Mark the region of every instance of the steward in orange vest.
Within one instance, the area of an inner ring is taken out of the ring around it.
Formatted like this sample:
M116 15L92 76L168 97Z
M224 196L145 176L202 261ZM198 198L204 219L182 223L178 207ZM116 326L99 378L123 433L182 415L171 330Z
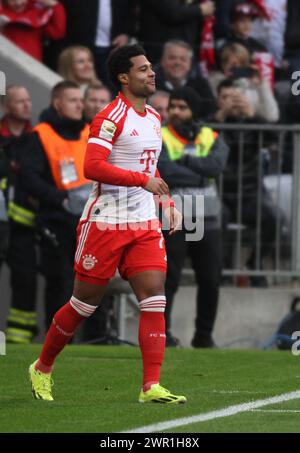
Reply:
M41 117L42 122L35 127L29 144L30 148L21 170L22 184L27 191L39 201L39 206L36 223L41 235L41 270L46 279L46 326L51 323L53 315L65 302L72 294L73 276L73 261L76 243L76 227L91 188L91 182L86 179L83 174L83 164L85 151L89 133L89 127L82 118L82 101L79 87L74 82L64 81L56 85L52 92L52 104L50 108L44 111Z

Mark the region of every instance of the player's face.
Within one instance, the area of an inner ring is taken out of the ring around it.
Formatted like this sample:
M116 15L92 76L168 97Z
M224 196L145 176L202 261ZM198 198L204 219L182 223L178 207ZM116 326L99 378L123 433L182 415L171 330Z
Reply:
M192 120L192 112L188 105L184 100L177 99L173 99L170 101L169 108L169 122L175 127L188 122Z
M21 121L26 121L30 120L32 111L32 105L28 91L24 88L14 88L10 90L8 96L8 100L5 109L5 113L10 117L16 120Z
M128 88L130 92L134 95L138 97L147 97L153 94L156 90L155 83L155 73L152 68L151 64L144 55L139 55L141 56L132 57L131 60L133 64L128 73Z
M83 106L82 98L81 94L80 89L74 88L70 88L64 90L58 98L54 99L54 107L60 116L68 119L75 120L79 120L82 118Z

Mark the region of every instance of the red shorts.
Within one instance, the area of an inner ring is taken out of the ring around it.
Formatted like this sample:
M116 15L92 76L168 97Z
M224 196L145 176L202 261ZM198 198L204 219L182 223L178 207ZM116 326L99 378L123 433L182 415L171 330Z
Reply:
M162 272L166 272L167 266L167 261L164 240L161 230L161 224L157 221L152 221L140 223L123 225L112 225L94 222L88 222L84 221L77 226L77 247L75 255L75 263L74 268L76 272L76 279L99 285L107 285L110 279L115 276L117 268L121 276L125 280L137 273L149 270L158 270Z

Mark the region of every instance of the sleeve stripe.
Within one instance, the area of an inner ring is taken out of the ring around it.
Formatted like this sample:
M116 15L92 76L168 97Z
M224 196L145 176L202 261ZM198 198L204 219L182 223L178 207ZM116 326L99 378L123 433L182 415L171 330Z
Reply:
M116 123L118 122L118 119L117 119L120 114L125 111L126 107L126 104L124 103L122 103L120 107L110 119Z
M118 102L116 106L114 108L110 113L108 116L109 119L113 118L112 117L116 112L119 108L122 102L120 98L119 98Z
M125 113L126 105L124 105L124 107L120 114L115 120L116 125L118 122L119 124L119 122L124 115Z
M110 150L112 150L113 145L110 143L102 139L98 138L91 138L88 140L88 144L89 143L97 144L106 148Z

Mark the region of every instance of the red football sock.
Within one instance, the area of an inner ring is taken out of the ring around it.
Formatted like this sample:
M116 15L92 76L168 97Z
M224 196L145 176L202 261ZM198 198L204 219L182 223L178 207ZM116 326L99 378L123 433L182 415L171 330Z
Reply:
M36 366L41 372L48 373L52 371L54 362L57 356L71 339L79 325L80 325L82 321L92 314L97 307L85 304L72 297L70 302L64 305L55 315L46 337L42 351Z
M143 363L143 390L145 391L149 390L150 386L155 383L158 383L160 378L160 372L163 360L165 347L165 320L164 316L165 300L165 296L155 296L144 300L139 303L141 309L139 327L139 342L141 350Z

